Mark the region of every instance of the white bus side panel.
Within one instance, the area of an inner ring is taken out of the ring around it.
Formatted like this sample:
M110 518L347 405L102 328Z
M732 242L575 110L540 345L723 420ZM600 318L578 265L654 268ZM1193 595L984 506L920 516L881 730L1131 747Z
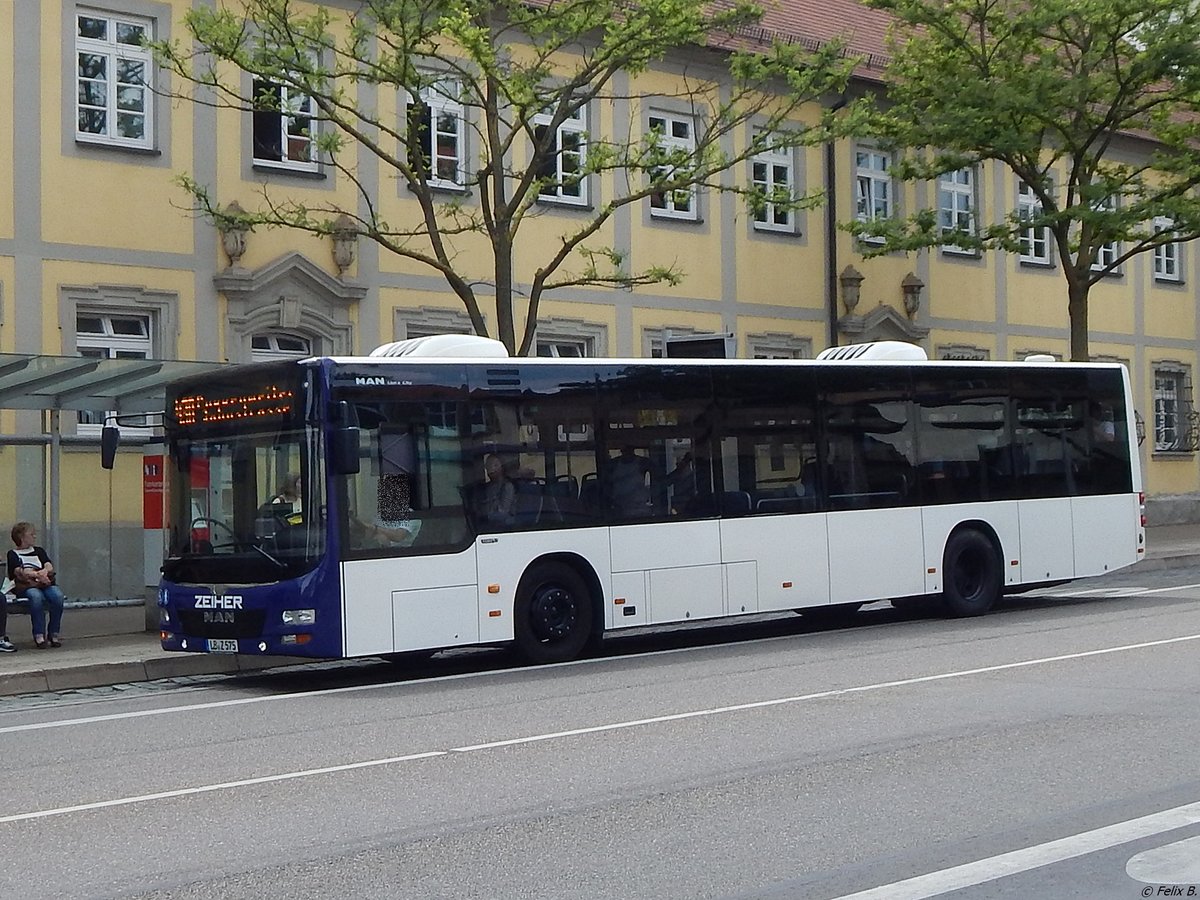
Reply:
M757 607L760 612L829 604L829 548L825 513L809 513L796 515L772 515L723 520L721 524L721 543L722 561L729 564L745 561L757 561ZM730 612L739 612L740 602L730 606ZM731 595L731 602L741 599Z
M1017 501L980 504L953 504L923 508L924 555L926 572L925 592L929 594L941 593L944 585L943 561L945 546L950 533L960 522L981 521L991 525L1000 543L1002 572L1005 586L1020 583L1019 551L1020 547L1020 525ZM1017 565L1011 565L1014 560L1018 561Z
M610 532L612 573L649 572L647 600L650 623L662 623L720 616L724 614L725 577L722 566L713 562L721 559L719 522L715 520L653 523L611 527ZM633 620L618 619L612 623L616 627L635 624Z
M1045 580L1070 579L1076 577L1072 536L1072 498L1019 500L1021 566L1020 578L1022 583L1034 583Z
M1140 510L1136 494L1119 496L1077 497L1072 500L1073 508L1074 561L1076 577L1101 574L1135 563L1139 558L1137 551L1140 529Z
M475 604L463 603L463 592L450 590L439 595L444 599L456 601L431 618L427 600L420 596L428 592L410 590L410 585L421 584L435 591L443 589L468 589L473 598L475 590L475 547L454 554L345 561L342 565L344 644L343 651L345 656L360 656L448 645L442 638L448 633L464 635L456 644L471 644L479 641L478 612Z
M612 604L607 599L612 597L611 577L607 567L609 556L609 537L607 528L595 528L518 532L481 536L477 539L479 642L511 641L514 636L514 612L517 588L521 577L532 561L548 553L575 555L587 561L599 579L604 601L606 627L611 626Z
M925 589L925 560L922 535L921 507L895 509L859 510L829 513L827 517L830 575L830 595L832 603L864 602L882 598L922 594Z

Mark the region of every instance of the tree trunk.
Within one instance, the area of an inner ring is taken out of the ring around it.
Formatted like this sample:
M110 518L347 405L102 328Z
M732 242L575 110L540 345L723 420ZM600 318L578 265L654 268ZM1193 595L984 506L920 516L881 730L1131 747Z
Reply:
M506 346L510 354L515 355L517 350L515 331L513 302L512 243L508 239L506 230L500 227L498 222L497 232L493 240L495 259L495 295L498 339Z
M1089 280L1085 277L1068 281L1068 309L1070 328L1070 360L1078 362L1086 362L1090 360L1089 343L1088 312Z

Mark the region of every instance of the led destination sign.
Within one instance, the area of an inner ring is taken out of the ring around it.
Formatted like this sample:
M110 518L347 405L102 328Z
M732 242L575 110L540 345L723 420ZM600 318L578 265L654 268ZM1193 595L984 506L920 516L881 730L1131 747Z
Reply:
M211 399L201 394L194 394L177 398L174 403L174 416L179 426L187 427L209 423L225 423L247 420L258 420L269 417L283 417L294 411L294 392L272 385L254 393L235 396L225 396Z

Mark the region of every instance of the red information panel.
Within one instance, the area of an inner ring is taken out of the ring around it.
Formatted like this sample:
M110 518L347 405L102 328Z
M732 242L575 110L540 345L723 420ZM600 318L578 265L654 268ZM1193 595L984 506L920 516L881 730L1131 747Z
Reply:
M143 460L143 529L163 529L164 481L164 459L162 454L156 455L144 455Z

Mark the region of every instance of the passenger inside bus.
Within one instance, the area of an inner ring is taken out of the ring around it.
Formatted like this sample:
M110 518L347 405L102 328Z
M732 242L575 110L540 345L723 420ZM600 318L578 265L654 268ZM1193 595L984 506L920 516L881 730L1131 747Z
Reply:
M499 454L491 453L484 458L485 482L477 486L473 495L474 510L480 522L493 523L507 523L512 521L516 497L516 488Z
M650 514L651 495L649 483L650 461L636 452L634 447L626 445L621 450L618 456L609 461L608 470L610 502L614 511L620 515L627 516L644 517Z
M404 474L381 474L378 481L376 513L370 523L351 518L351 533L358 544L373 544L380 547L398 546L403 547L410 546L417 537L422 523L413 517L410 477Z

